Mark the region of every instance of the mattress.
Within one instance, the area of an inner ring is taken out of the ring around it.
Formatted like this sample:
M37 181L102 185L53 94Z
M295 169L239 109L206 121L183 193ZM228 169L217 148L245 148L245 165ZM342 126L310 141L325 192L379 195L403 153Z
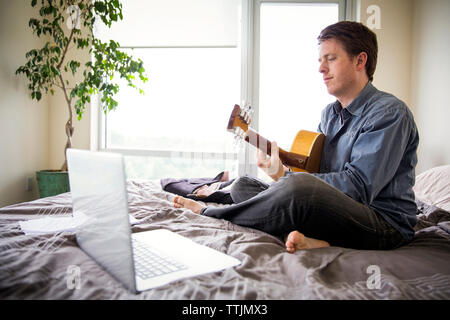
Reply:
M325 248L301 250L291 254L286 251L282 240L261 231L236 225L227 221L194 214L186 209L175 209L172 204L174 194L162 190L158 181L128 180L127 185L130 214L141 222L132 226L132 232L140 232L162 228L167 229L239 259L242 265L221 271L181 280L150 290L136 294L127 290L78 247L75 232L68 231L44 234L23 234L18 221L50 216L55 217L64 217L72 215L71 196L67 193L0 208L0 299L140 299L163 300L241 300L382 299L450 299L450 212L418 200L419 213L413 241L407 245L394 250L358 250L333 246Z

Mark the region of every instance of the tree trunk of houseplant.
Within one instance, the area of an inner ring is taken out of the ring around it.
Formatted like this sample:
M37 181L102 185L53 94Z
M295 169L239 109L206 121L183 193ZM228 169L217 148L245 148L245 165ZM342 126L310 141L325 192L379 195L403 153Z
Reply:
M64 163L60 170L41 170L36 172L36 175L39 193L40 198L42 198L56 195L70 191L69 179L68 175L67 166L67 160L66 153L67 149L72 147L72 137L74 132L74 128L72 125L72 116L71 107L69 107L69 119L66 123L65 127L65 131L67 136L67 141L64 150Z
M63 165L60 170L63 171L67 171L67 158L66 154L68 149L72 147L72 137L74 132L74 128L72 124L73 115L72 110L72 106L71 99L68 98L66 93L66 98L68 105L69 114L69 118L65 126L65 130L67 138L66 144L64 150L64 161Z

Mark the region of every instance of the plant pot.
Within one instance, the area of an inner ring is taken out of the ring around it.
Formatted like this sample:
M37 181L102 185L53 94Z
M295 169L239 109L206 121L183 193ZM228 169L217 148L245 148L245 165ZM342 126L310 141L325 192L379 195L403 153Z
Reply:
M36 171L36 175L39 193L40 198L42 198L56 195L70 191L68 173L67 171L49 170Z

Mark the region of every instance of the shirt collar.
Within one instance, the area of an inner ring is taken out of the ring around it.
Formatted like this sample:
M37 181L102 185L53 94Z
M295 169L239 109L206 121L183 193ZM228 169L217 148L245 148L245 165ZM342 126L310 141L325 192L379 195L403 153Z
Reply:
M365 103L368 99L371 96L375 93L377 89L373 86L371 82L368 82L364 88L359 94L344 110L348 111L349 113L353 115L358 116L362 113L364 108L363 107ZM334 104L334 110L336 114L339 114L343 109L340 102L336 101Z
M334 112L337 114L339 114L343 109L340 102L337 99L333 105Z

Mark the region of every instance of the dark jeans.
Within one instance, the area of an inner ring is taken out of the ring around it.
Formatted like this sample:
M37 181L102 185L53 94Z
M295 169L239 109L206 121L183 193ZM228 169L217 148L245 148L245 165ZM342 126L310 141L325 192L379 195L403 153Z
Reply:
M358 249L379 249L383 250L396 248L407 243L403 236L372 209L358 202L316 177L307 173L296 173L284 177L269 185L255 178L244 176L236 180L232 187L231 196L235 203L227 207L208 207L202 210L202 215L228 220L238 225L254 228L281 238L290 232L296 230L308 237L327 241L330 245Z

